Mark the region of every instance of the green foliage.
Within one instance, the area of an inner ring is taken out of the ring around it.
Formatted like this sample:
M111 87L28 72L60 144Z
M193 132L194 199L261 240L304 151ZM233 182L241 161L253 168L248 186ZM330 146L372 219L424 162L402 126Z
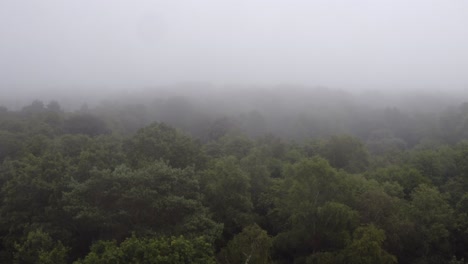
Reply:
M363 172L368 166L369 162L369 158L368 153L363 144L358 139L348 136L332 136L329 140L324 143L320 152L330 163L330 165L336 168L343 169L347 171L352 173Z
M133 170L123 165L118 167L112 172L105 170L92 170L90 178L81 183L74 183L72 190L65 194L66 209L78 223L87 229L92 239L121 239L129 236L132 231L144 234L154 233L168 235L187 235L204 234L213 239L218 236L219 226L208 218L206 209L202 206L198 183L192 168L175 169L162 162L156 162L151 165L141 169Z
M376 180L380 182L392 182L396 183L402 187L405 197L409 197L410 193L420 184L430 184L431 180L426 177L419 171L415 168L406 166L394 166L396 165L377 169L369 173L368 177Z
M402 150L406 149L406 142L403 140L394 136L391 130L385 129L380 129L378 130L371 131L366 144L370 152L375 155L385 155L397 153Z
M226 115L202 110L186 98L174 98L170 100L157 100L149 105L127 102L123 105L108 103L95 108L84 108L74 113L65 112L54 100L46 106L38 100L18 112L0 108L0 263L151 263L215 263L215 257L222 263L397 263L461 263L468 258L466 247L468 243L468 142L463 140L467 134L467 104L435 115L410 114L391 108L362 113L350 105L336 110L334 121L318 110L323 109L304 100L307 110L297 115L277 103L255 102L276 111L274 116L262 111ZM166 121L177 128L161 123L143 126L156 120ZM192 133L192 137L176 128ZM289 139L308 140L294 142Z
M205 195L205 202L213 213L216 220L220 222L224 223L224 233L226 237L230 237L252 222L251 214L253 207L250 194L250 182L248 176L240 167L235 157L230 156L213 161L213 165L207 170L202 173L202 190Z
M304 257L316 251L339 248L345 246L349 241L351 236L351 232L358 223L358 213L347 205L333 201L337 191L341 190L339 184L339 178L335 170L323 159L317 157L312 159L306 159L292 166L289 172L289 177L285 180L283 195L277 198L277 206L280 215L287 215L288 225L286 229L278 234L275 240L275 248L283 254L292 254L292 258Z
M420 185L415 189L411 195L412 199L409 210L410 210L409 214L416 224L417 233L419 234L421 254L425 256L436 252L446 254L448 249L448 240L450 232L453 226L453 210L437 189L426 185Z
M353 240L340 254L339 258L342 258L342 263L357 264L371 264L375 263L390 264L397 263L396 257L391 255L382 248L385 237L384 231L379 229L372 225L369 226L361 227L356 229L353 235Z
M226 247L221 250L218 257L220 263L240 263L263 264L267 264L271 262L270 255L270 250L272 246L272 240L265 231L255 224L254 225L248 226L243 229L241 233L237 234L233 239L229 241Z
M238 132L239 128L239 126L238 121L233 118L226 117L222 117L215 120L214 121L209 129L208 134L207 136L208 140L217 140L222 137L226 135L230 132Z
M250 151L253 147L253 142L248 138L242 135L226 135L221 137L216 141L212 141L206 144L203 149L204 151L209 157L214 159L223 157L232 156L236 157L237 159L241 159L249 154Z
M186 135L175 129L163 123L159 124L155 123L142 129L141 129L128 141L126 143L124 147L130 164L134 167L142 167L158 160L163 160L168 162L170 166L177 168L184 168L188 166L195 166L197 169L203 165L204 159L199 146L196 142Z
M14 159L18 158L23 150L24 147L21 141L21 138L13 133L5 131L0 131L0 163L8 157Z
M63 129L66 133L73 134L82 134L90 136L96 136L101 134L105 134L110 133L104 121L97 117L89 114L77 114L70 117L64 121L63 125Z
M100 241L94 244L91 248L91 252L82 260L74 262L76 264L112 264L117 263L140 264L184 264L188 263L201 264L212 264L216 263L213 254L213 250L210 244L201 237L193 239L187 239L182 236L176 237L140 238L132 236L124 241L119 245L114 241Z
M36 225L44 227L44 231L62 237L66 237L68 232L63 229L67 224L68 219L61 208L63 193L68 190L68 185L70 180L69 173L70 168L64 158L59 153L47 151L43 156L37 157L30 155L19 161L10 164L6 169L5 174L9 175L1 190L2 202L0 208L0 222L3 227L8 227L8 236L3 237L5 243L10 244L22 234L25 228Z
M42 264L63 264L67 263L67 255L69 249L64 246L60 241L53 241L51 237L46 233L39 229L28 233L25 239L22 243L16 243L14 247L15 248L14 257L14 263L20 263L24 264L28 263L35 264L35 263Z
M457 203L455 208L456 216L456 222L455 231L458 235L455 238L455 251L459 256L463 258L468 259L468 253L466 250L466 245L468 242L468 193L465 193L461 199Z
M337 173L329 164L326 160L318 157L315 157L311 159L304 159L297 163L287 168L285 172L286 176L284 187L286 190L289 199L282 199L277 202L286 210L291 210L302 204L307 207L319 205L326 201L330 201L339 187L338 185L339 177ZM298 211L305 211L298 208Z
M382 248L385 237L384 231L379 229L372 225L357 228L353 234L353 240L342 250L335 252L319 252L313 254L307 258L307 264L321 264L325 263L344 264L372 264L376 263L389 264L393 264L398 263L396 257L388 253Z
M121 139L115 136L107 135L103 135L93 138L86 142L86 147L81 150L78 156L75 156L77 165L77 169L74 176L77 181L82 181L90 177L90 172L94 170L103 170L108 169L113 170L120 165L125 163L126 159L122 149L122 143Z

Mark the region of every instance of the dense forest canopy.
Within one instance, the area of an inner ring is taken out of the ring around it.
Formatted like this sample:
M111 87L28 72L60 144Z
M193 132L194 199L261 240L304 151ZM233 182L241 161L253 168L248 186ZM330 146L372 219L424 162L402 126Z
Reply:
M310 90L291 87L289 91L257 89L250 92L212 93L208 96L194 88L191 93L130 96L77 106L54 100L46 101L35 100L21 106L0 106L0 263L332 263L413 263L418 264L467 263L468 253L468 102L424 94L401 98L392 102L377 94L358 95L324 88Z

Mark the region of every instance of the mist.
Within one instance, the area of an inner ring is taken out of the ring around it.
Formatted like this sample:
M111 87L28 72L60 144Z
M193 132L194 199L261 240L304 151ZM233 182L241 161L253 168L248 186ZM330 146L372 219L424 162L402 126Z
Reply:
M101 263L186 263L203 264L268 263L285 264L319 263L445 264L468 263L468 0L23 0L0 0L0 263L63 263L78 264Z
M116 92L142 90L152 87L185 83L207 83L221 89L238 85L274 86L284 84L311 87L322 86L349 91L377 90L390 91L422 90L427 91L462 91L468 86L468 16L468 2L460 0L449 1L429 0L340 1L336 0L296 1L259 0L221 1L208 0L194 1L109 1L62 1L45 0L41 1L3 0L0 4L0 93L1 97L15 95L19 98L30 95L43 95L47 91L57 94L88 94L94 96Z

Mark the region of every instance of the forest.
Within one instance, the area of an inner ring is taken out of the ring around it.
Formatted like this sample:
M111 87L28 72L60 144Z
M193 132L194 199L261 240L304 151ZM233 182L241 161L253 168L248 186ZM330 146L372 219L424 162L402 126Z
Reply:
M310 90L283 89L279 92L259 89L248 92L199 94L195 88L191 93L176 95L159 94L113 97L98 103L73 107L58 100L33 100L16 108L5 104L0 109L0 263L86 264L97 263L180 263L264 264L268 263L323 264L406 264L468 264L468 103L449 101L437 96L429 98L420 94L398 98L392 103L372 95L361 97L337 90L318 88Z

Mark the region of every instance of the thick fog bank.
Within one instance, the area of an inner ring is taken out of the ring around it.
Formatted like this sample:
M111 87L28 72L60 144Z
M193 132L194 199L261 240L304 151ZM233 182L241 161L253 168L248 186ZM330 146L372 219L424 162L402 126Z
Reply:
M152 104L159 100L164 100L175 97L181 97L195 104L208 105L222 112L239 112L249 110L258 110L266 105L271 104L271 108L293 110L313 109L317 108L322 109L332 108L336 106L350 104L373 108L395 107L412 111L439 111L449 106L459 104L468 100L468 93L449 89L445 90L411 89L407 91L399 89L392 90L372 89L365 89L354 91L343 89L312 86L287 85L265 86L215 85L206 83L187 83L183 84L138 88L134 87L120 89L105 87L86 88L78 87L69 87L65 89L31 89L27 91L12 91L8 93L3 93L0 99L0 104L12 110L18 110L36 100L47 102L54 100L59 102L64 109L71 111L78 109L85 104L92 107L105 103L114 102L121 104Z
M139 87L187 82L212 82L217 86L230 84L274 86L279 83L303 84L307 86L317 85L355 91L376 89L405 91L417 89L466 89L468 85L468 41L467 22L468 2L463 0L384 0L380 1L358 0L350 1L324 0L306 1L250 0L228 1L204 0L195 1L181 0L141 0L129 1L109 0L93 1L89 0L73 1L43 0L39 1L1 0L0 5L0 98L11 93L38 94L50 89L73 95L82 90L108 94Z

